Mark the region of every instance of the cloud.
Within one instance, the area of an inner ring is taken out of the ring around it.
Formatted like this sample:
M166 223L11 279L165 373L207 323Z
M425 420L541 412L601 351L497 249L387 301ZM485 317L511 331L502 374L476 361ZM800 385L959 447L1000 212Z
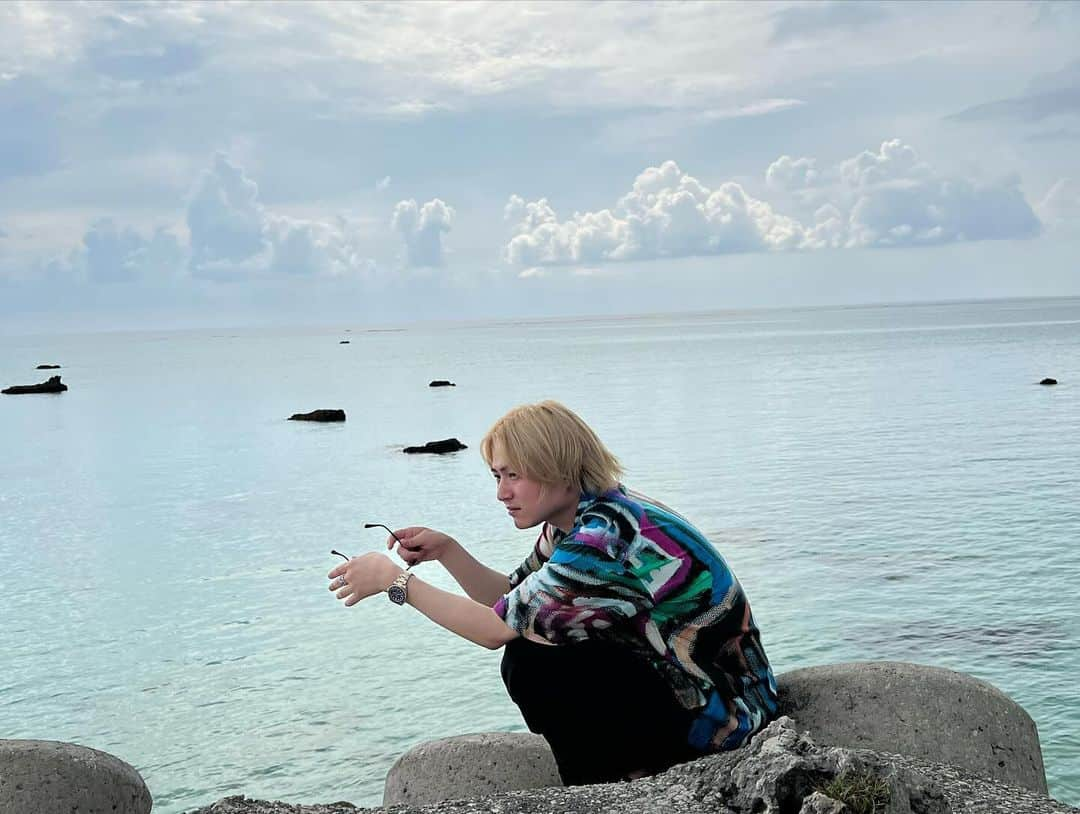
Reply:
M242 170L233 164L222 154L216 154L212 168L201 173L191 194L187 208L187 223L190 233L192 269L199 270L222 264L236 265L265 251L268 245L265 236L266 214L258 199L258 188L255 182L245 176Z
M738 107L707 110L701 114L704 120L718 120L753 117L772 114L803 106L807 103L803 100L790 98L769 98L758 100Z
M33 78L18 76L10 79L0 79L0 169L0 182L10 178L45 174L59 167L61 163L60 140L55 116L59 101L55 93Z
M376 190L381 191L388 189L392 180L388 174L376 182L375 186Z
M518 196L512 196L504 212L509 216L518 218L516 233L506 248L506 260L517 266L572 265L617 261L642 260L796 247L802 239L801 226L791 219L775 213L769 205L748 195L739 184L729 181L712 191L684 172L671 160L658 167L649 167L635 179L632 189L611 209L579 213L560 223L546 198L528 203Z
M437 198L420 205L413 199L399 201L394 208L391 224L405 242L407 253L407 264L412 267L441 266L445 263L442 243L442 234L450 232L456 211L441 200Z
M94 222L83 238L84 255L82 259L88 281L98 283L122 283L146 278L171 276L182 265L185 255L184 249L174 234L164 227L158 227L148 239L129 227L118 227L111 218L103 218Z
M190 234L190 266L192 273L201 276L230 278L234 276L263 272L303 275L338 275L372 270L374 262L363 255L361 235L346 220L322 221L300 219L268 211L260 202L257 184L222 154L217 154L211 168L202 172L195 184L187 205L187 222Z
M1052 186L1037 208L1039 215L1050 232L1080 234L1080 185L1070 178L1062 178Z
M977 184L962 178L934 178L911 183L883 184L859 197L850 213L847 247L887 247L941 244L953 242L1003 239L1032 238L1039 234L1041 225L1019 188L1019 179L1015 178L989 185Z
M775 43L783 43L799 39L821 32L849 31L874 25L887 19L890 15L886 9L877 4L848 2L815 2L808 5L793 6L781 9L774 14L771 41Z
M514 234L505 248L505 259L512 265L528 268L753 252L932 245L953 242L1036 237L1042 226L1023 195L1017 176L986 182L935 172L908 144L896 138L883 142L877 151L864 151L823 172L817 168L816 159L782 156L771 164L766 174L767 186L815 208L803 220L781 213L768 201L757 199L732 180L710 189L669 160L638 175L630 192L609 209L575 214L561 221L546 197L530 202L514 194L504 208L504 218L514 223ZM814 194L797 197L811 188Z
M1013 98L977 105L948 116L947 120L962 122L974 122L1010 119L1028 122L1038 122L1053 116L1080 113L1080 87L1063 89L1045 93L1031 94Z
M1056 116L1080 114L1080 60L1076 60L1057 71L1034 77L1023 94L1005 99L976 105L946 117L946 120L966 123L1005 120L1034 123Z
M777 189L792 191L807 189L818 185L822 179L821 173L816 169L816 160L809 158L792 159L789 155L783 155L770 165L766 173L766 182L768 186Z
M919 158L914 148L898 139L883 142L877 153L865 151L839 164L839 174L847 188L836 193L836 200L845 201L845 193L853 196L848 219L846 247L895 247L939 244L953 242L1036 237L1041 229L1040 222L1021 192L1018 178L1014 176L988 183L952 175L939 174Z

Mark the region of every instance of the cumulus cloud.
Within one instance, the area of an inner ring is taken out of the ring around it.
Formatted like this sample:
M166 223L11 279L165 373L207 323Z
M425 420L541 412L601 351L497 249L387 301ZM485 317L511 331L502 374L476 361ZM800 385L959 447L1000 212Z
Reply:
M118 283L151 278L172 276L181 266L186 253L175 235L165 227L158 227L149 238L145 238L137 231L129 227L118 226L111 218L102 218L93 222L83 238L84 254L82 258L87 280L98 283Z
M258 199L258 186L223 155L218 153L211 168L203 171L196 182L187 206L187 222L191 238L191 256L193 271L219 264L236 264L263 252L266 248L265 230L266 214Z
M200 276L225 277L265 271L304 275L338 275L371 269L374 262L362 255L359 235L341 218L329 222L300 219L268 211L260 202L257 184L222 154L217 154L212 167L200 174L188 202L187 219L190 235L190 266L193 273Z
M819 170L814 158L782 156L768 167L765 185L814 207L795 217L779 212L770 202L753 197L737 182L727 181L712 189L682 171L673 160L645 170L635 180L631 190L610 209L580 213L561 221L546 197L530 202L514 194L507 203L503 215L514 224L514 234L505 248L505 260L520 267L575 265L749 252L934 245L948 242L1035 237L1042 226L1024 197L1016 176L988 182L938 173L907 144L895 138L884 142L876 151L864 151L826 170Z
M938 173L920 159L915 150L897 138L883 143L876 153L865 151L839 165L840 175L853 198L849 213L845 247L896 247L996 239L1029 238L1039 235L1041 224L1020 190L1019 178L1013 176L990 183ZM845 190L837 193L837 199L843 201Z
M803 235L798 223L773 211L770 205L747 194L738 183L726 182L713 191L682 171L674 161L666 161L659 167L649 167L636 178L630 191L611 209L575 214L561 223L545 198L530 203L514 195L508 203L504 214L518 220L514 236L506 249L506 257L512 264L525 266L564 265L704 255L797 247Z
M769 166L766 175L766 182L768 186L777 189L792 191L805 189L818 185L821 181L821 173L817 170L815 159L805 158L793 159L787 155L783 155Z
M441 236L451 230L455 214L454 209L436 197L420 206L414 199L399 201L394 208L391 225L401 235L406 247L408 265L413 267L440 266L444 265L444 250Z

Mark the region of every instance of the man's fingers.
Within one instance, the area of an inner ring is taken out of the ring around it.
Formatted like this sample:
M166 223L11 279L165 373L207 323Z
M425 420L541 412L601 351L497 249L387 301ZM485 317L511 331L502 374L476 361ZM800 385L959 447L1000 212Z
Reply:
M332 579L340 575L344 572L347 567L348 563L344 563L341 565L336 567L328 574L328 578Z

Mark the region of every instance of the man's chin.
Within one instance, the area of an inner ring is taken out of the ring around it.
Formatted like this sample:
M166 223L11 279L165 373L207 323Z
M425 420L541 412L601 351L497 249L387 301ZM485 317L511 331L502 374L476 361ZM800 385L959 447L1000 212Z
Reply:
M540 521L535 520L531 521L526 518L523 518L519 516L513 516L512 519L515 525L519 529L525 529L533 527L539 524Z

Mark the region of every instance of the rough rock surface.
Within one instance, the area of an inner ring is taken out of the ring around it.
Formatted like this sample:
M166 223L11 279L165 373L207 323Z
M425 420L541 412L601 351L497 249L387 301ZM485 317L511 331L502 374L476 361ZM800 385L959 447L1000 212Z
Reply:
M424 807L394 806L387 808L358 809L346 801L312 806L227 797L192 814L353 814L383 812L394 814L633 814L666 811L682 814L840 814L841 810L819 788L844 773L871 774L889 786L889 801L876 814L1080 814L1080 810L1025 789L1009 786L953 767L879 752L816 746L808 735L797 733L790 718L779 718L755 737L749 747L676 766L661 774L631 782L517 791L484 798L446 801Z
M423 446L411 446L404 448L403 452L410 454L423 453L430 453L439 454L459 451L468 448L456 438L442 439L444 440L426 442Z
M142 778L130 764L110 754L84 746L64 742L35 740L0 740L0 814L148 814L152 809L152 798Z
M52 376L45 382L32 385L18 385L3 389L0 393L7 394L59 393L65 391L69 388L61 382L61 376Z
M299 421L334 422L346 421L345 411L340 409L318 409L307 413L300 413L292 415L288 420Z
M879 661L819 665L786 672L777 676L781 714L791 717L799 731L808 731L817 744L887 752L954 766L1040 793L1048 793L1037 727L1026 711L994 686L973 676L938 667L901 662Z

